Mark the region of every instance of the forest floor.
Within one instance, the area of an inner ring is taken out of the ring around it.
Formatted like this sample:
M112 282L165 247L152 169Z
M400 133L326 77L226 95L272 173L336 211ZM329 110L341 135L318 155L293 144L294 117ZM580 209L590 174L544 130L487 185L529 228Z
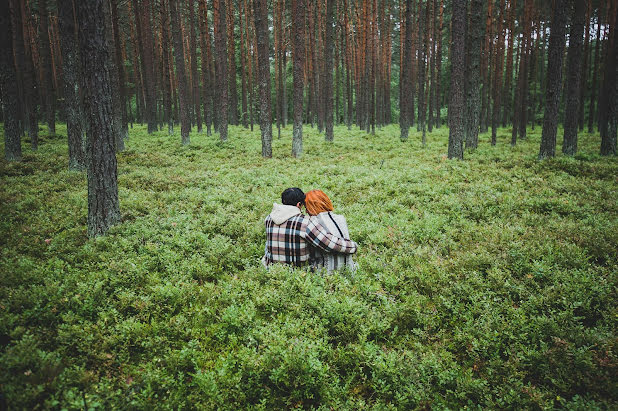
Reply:
M428 134L424 149L414 128L408 143L400 143L398 126L385 127L374 136L336 126L334 143L326 143L316 129L304 126L304 157L291 158L291 125L273 140L273 159L261 159L259 126L252 132L231 126L229 143L193 131L190 146L181 147L179 130L170 138L165 131L148 136L143 126L131 129L126 151L118 155L119 192L122 220L106 237L90 240L86 236L87 194L85 174L69 171L64 125L59 125L57 138L42 134L39 152L33 153L25 141L23 163L0 163L0 393L10 408L226 408L332 407L337 409L382 408L555 408L586 409L618 407L618 159L598 156L599 136L582 134L579 155L537 162L540 126L511 149L510 130L500 129L498 146L489 146L489 134L480 135L480 148L460 161L446 160L447 128ZM284 188L323 189L347 218L352 238L359 243L359 271L328 276L278 266L266 271L260 264L265 239L263 221Z

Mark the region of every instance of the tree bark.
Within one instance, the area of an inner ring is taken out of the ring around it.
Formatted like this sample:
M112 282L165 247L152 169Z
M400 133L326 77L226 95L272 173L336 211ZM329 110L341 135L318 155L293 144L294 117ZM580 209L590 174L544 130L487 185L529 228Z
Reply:
M268 24L268 9L266 0L254 0L254 11L255 25L258 48L259 82L260 82L260 125L262 144L262 156L266 158L272 157L272 145L271 94L269 51Z
M11 14L8 1L0 1L0 50L0 88L2 96L4 130L4 153L6 161L20 161L22 156L21 141L21 134L19 128L19 121L20 117L18 101L19 95L16 70L13 59L13 39L12 30L18 30L22 27L12 27Z
M164 119L168 125L168 135L173 135L174 129L174 125L172 109L172 103L171 78L172 66L170 56L170 44L169 29L170 23L168 5L168 0L162 0L160 4L160 13L161 35L162 39L161 43L162 47L163 69L163 95Z
M464 123L464 94L463 90L464 84L465 37L466 0L453 0L451 38L451 76L450 95L448 108L449 130L448 155L448 159L463 159Z
M119 24L118 5L119 0L111 0L111 9L112 27L115 46L115 63L117 72L120 109L121 122L120 129L120 136L123 142L128 139L128 123L127 108L126 85L126 75L124 67L124 61L122 51L122 43Z
M77 41L75 36L76 32L74 13L74 5L73 0L58 0L57 4L63 65L65 106L67 127L69 162L69 169L82 171L86 167L86 162L84 150L84 134L85 130L82 129L82 121L84 114L82 110L83 106L78 89L82 83Z
M566 109L564 123L564 136L562 148L562 152L567 155L575 155L577 151L577 141L580 88L582 59L582 47L584 30L586 7L586 0L574 0L574 5L571 20L571 25L569 37L569 46L567 58L566 101Z
M562 83L562 70L565 41L567 13L567 0L555 0L553 15L551 26L548 54L547 83L544 119L541 142L540 146L539 159L555 156L556 138L558 118L558 113Z
M600 154L605 156L617 154L617 144L618 92L617 88L618 48L618 42L616 38L616 18L618 2L614 0L609 8L608 21L608 26L609 33L606 42L607 46L605 60L602 92L600 96L599 113L599 130L601 137L601 141Z
M109 74L107 61L111 58L110 51L106 46L105 31L104 0L76 1L79 26L79 37L80 51L84 80L84 103L87 116L87 143L86 147L88 190L88 237L104 235L112 225L120 221L117 178L117 164L112 123L112 101Z
M201 97L198 71L197 66L197 62L196 27L197 23L195 13L195 8L196 0L189 0L187 4L189 8L190 30L190 37L191 70L192 76L191 75L193 94L193 102L195 114L195 120L197 127L197 133L202 133L201 102ZM201 50L201 54L205 51Z
M228 69L228 74L229 78L228 82L229 86L229 122L234 125L238 125L238 102L236 78L236 61L235 50L234 27L234 18L235 20L234 12L235 8L234 4L234 0L223 0L226 2L227 20L227 27L228 33L227 32L228 55L229 60Z
M599 61L600 53L600 47L601 39L600 41L601 26L600 21L597 21L597 29L595 41L595 51L594 64L592 68L593 76L592 82L588 116L588 133L593 133L594 129L595 111L595 107L598 84Z
M512 87L513 71L513 54L515 31L514 25L516 5L516 0L509 0L509 5L507 17L508 33L509 31L507 50L505 78L504 90L502 94L504 101L502 115L502 127L506 127L508 121L511 114L511 103L513 99Z
M215 87L219 90L218 99L218 105L219 109L218 120L218 129L221 141L227 141L228 121L228 89L227 56L226 14L226 0L213 0L215 44L216 60L216 72L215 79L219 80Z
M497 33L498 31L498 38L495 50L495 63L493 93L492 130L491 144L496 146L497 140L497 131L501 109L502 85L502 79L504 56L504 26L505 0L500 0L500 6Z
M478 140L480 113L480 65L481 43L483 36L482 14L483 10L483 0L471 0L469 24L466 35L467 39L465 75L466 110L465 119L466 126L465 135L465 144L466 148L475 149L478 145Z
M181 140L183 145L188 145L190 142L191 121L189 115L190 101L189 90L189 86L186 73L185 60L183 52L182 35L180 25L180 16L177 2L173 0L170 3L170 12L172 31L172 35L174 48L173 52L176 65L176 70L178 81L179 107L179 111L181 126Z
M303 123L303 78L304 74L303 70L304 62L304 18L305 0L292 0L292 8L291 12L292 16L293 44L293 74L294 92L293 96L294 114L293 137L292 146L292 154L295 158L301 156L303 151L302 129Z
M35 74L35 68L33 60L33 50L31 42L30 23L30 15L27 13L26 2L18 0L14 0L16 13L18 7L21 20L21 27L14 27L14 30L19 30L23 36L24 60L23 87L24 93L25 123L24 128L27 129L32 147L35 151L38 146L38 125L36 108L37 104L38 96L37 80Z
M110 82L110 86L112 91L112 125L115 141L115 148L117 152L124 151L124 140L122 137L122 109L121 104L119 79L114 54L116 48L115 44L115 40L112 28L113 23L112 22L110 2L106 1L104 4L105 28L106 27L105 35L106 35L107 48L110 54L107 62Z
M411 78L410 68L412 56L412 38L413 34L412 29L412 10L413 4L412 0L406 0L405 13L405 29L403 51L403 56L401 65L400 76L400 140L405 142L408 138L410 125L409 112L409 101L414 98L411 88Z
M333 49L335 45L334 29L333 26L335 24L334 17L334 6L335 0L327 0L326 13L326 26L325 33L327 44L325 48L325 71L324 92L326 97L325 118L325 141L333 141L334 137L333 98Z
M49 35L49 17L47 5L47 0L40 0L39 5L39 10L40 16L39 23L40 27L39 31L40 35L39 43L40 49L40 61L42 74L43 94L45 105L46 119L50 135L55 135L55 122L56 100L55 91L53 85L52 71L51 50Z
M150 134L157 131L156 106L156 99L154 79L153 43L151 22L150 17L150 0L142 0L141 5L141 10L137 0L132 0L135 15L137 31L137 37L139 49L145 106L145 113L148 126L148 133Z

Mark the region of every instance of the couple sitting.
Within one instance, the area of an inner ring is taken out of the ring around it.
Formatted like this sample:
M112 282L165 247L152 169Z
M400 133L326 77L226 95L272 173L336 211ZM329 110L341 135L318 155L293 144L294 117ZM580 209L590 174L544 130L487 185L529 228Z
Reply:
M281 195L283 205L274 203L272 211L265 221L266 231L266 241L265 254L262 261L265 266L275 263L283 263L299 267L309 264L314 270L324 268L329 272L346 267L353 270L356 266L351 256L357 249L357 244L349 239L349 234L345 218L341 215L332 213L334 207L328 196L320 190L312 190L305 195L300 188L288 188ZM304 205L309 217L302 214L301 209Z

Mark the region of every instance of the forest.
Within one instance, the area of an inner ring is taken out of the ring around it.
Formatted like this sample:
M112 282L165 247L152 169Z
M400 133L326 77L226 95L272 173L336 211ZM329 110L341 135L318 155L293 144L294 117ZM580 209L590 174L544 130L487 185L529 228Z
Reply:
M0 409L571 409L615 409L618 405L618 79L617 0L0 0L0 150L0 351ZM295 206L313 222L309 192L319 188L331 198L330 211L346 215L349 233L340 237L355 244L354 264L334 271L310 264L302 267L259 262L270 253L269 221L272 203ZM287 203L282 194L289 187L301 187L307 202Z

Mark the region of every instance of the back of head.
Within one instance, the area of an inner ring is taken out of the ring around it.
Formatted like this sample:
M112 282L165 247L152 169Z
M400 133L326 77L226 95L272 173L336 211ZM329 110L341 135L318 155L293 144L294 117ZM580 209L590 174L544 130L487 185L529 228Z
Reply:
M305 194L300 188L294 187L293 188L289 188L283 191L281 195L282 204L287 205L295 206L299 203L304 204L305 200Z
M310 215L316 215L323 212L330 211L334 210L333 204L329 198L323 191L319 190L311 190L306 194L305 199L305 204L307 211Z

